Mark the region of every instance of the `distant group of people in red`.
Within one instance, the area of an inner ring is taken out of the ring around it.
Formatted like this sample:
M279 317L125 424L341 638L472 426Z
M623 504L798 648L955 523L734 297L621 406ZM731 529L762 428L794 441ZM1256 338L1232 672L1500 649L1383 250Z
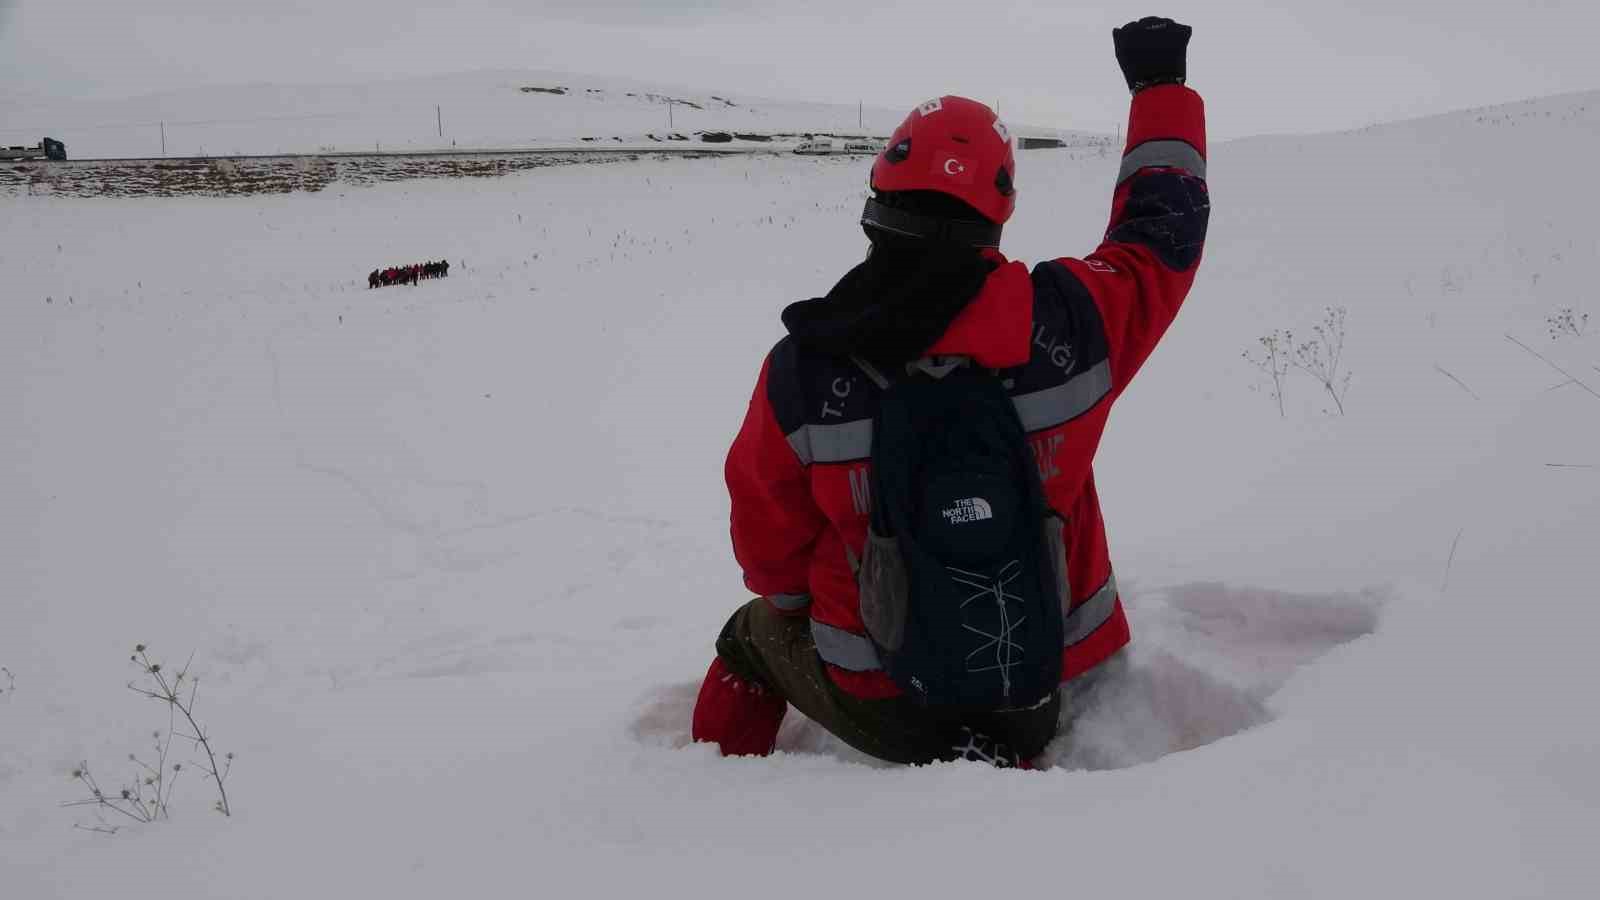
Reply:
M369 289L400 284L409 284L414 285L421 279L448 277L450 265L447 260L437 261L375 270L369 274Z

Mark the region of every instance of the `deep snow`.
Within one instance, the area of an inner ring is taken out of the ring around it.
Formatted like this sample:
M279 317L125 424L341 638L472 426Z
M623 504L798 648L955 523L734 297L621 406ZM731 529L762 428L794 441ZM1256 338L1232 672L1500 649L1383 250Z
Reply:
M1083 712L1035 774L956 765L897 770L866 761L792 714L774 758L727 760L687 741L688 712L718 626L744 595L729 552L720 468L783 303L821 292L859 256L864 161L748 158L555 168L492 181L411 183L259 198L155 200L0 197L0 413L0 662L16 679L0 698L0 881L8 897L557 895L911 893L957 896L1012 887L1083 895L1581 897L1593 892L1600 725L1593 712L1600 479L1600 312L1590 280L1600 254L1588 181L1550 160L1600 152L1600 95L1579 95L1344 134L1231 142L1212 147L1213 232L1187 308L1114 415L1097 467L1114 556L1135 631L1128 666L1077 697ZM204 675L199 717L238 761L228 784L237 814L221 820L199 780L178 785L171 822L93 835L68 772L83 759L112 782L165 717L121 686L137 674L124 660L138 641ZM1103 226L1116 161L1033 152L1019 161L1020 204L1005 247L1023 260L1090 250ZM1240 355L1277 327L1304 333L1328 305L1348 308L1346 416L1332 415L1304 375L1289 380L1284 418ZM363 275L377 265L441 257L456 265L449 280L368 292ZM1545 319L1568 307L1594 316L1588 335L1550 338Z

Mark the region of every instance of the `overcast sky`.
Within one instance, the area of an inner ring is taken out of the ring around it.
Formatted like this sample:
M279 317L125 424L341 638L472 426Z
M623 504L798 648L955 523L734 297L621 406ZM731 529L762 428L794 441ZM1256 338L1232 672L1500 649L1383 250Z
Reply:
M1169 15L1194 26L1189 82L1207 96L1214 132L1221 135L1326 130L1548 94L1600 88L1600 1L1580 0L1164 0L1157 4L1071 0L799 0L457 0L447 5L404 0L0 0L0 103L6 91L74 96L125 96L183 87L251 82L335 83L506 67L617 75L748 95L908 107L929 96L956 92L999 104L1006 118L1039 125L1110 130L1125 113L1126 97L1111 50L1110 28L1144 13Z

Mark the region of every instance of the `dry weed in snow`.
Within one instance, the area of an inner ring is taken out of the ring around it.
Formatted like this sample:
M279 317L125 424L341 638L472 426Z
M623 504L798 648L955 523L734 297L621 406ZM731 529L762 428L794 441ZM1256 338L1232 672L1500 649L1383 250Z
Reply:
M1292 344L1292 335L1286 330L1278 330L1258 338L1260 349L1254 353L1247 351L1240 355L1259 370L1271 381L1271 397L1276 401L1280 416L1286 418L1283 384L1290 366L1290 348Z
M1550 336L1552 340L1557 340L1563 337L1585 337L1588 333L1588 323L1589 315L1585 312L1578 312L1571 306L1560 309L1546 318Z
M1312 327L1313 338L1294 347L1293 366L1315 378L1333 400L1340 415L1344 414L1343 398L1348 389L1351 375L1342 367L1347 310L1343 307L1327 307L1322 320Z
M210 738L194 716L199 679L189 673L189 664L169 677L162 664L150 660L145 644L138 644L130 660L139 667L146 681L128 683L128 688L139 695L166 703L170 717L166 731L153 730L151 757L148 761L130 753L126 759L135 766L132 779L112 793L100 787L86 760L73 769L71 777L89 791L89 797L62 804L67 807L93 807L100 825L78 827L102 833L114 833L118 829L105 819L108 812L142 824L170 818L170 802L175 784L184 769L183 762L171 761L173 737L183 738L204 753L205 760L191 763L214 783L219 794L213 808L227 817L232 813L224 786L233 762L233 753L224 753L220 764ZM177 730L186 723L189 732Z
M1296 343L1292 330L1279 329L1258 338L1259 349L1241 354L1244 359L1261 372L1271 385L1271 395L1278 405L1280 417L1286 417L1284 402L1284 383L1291 369L1300 371L1316 380L1333 401L1338 414L1344 415L1343 400L1349 386L1351 375L1344 366L1343 355L1346 332L1345 327L1347 311L1344 307L1327 307L1321 321L1312 327L1312 339Z

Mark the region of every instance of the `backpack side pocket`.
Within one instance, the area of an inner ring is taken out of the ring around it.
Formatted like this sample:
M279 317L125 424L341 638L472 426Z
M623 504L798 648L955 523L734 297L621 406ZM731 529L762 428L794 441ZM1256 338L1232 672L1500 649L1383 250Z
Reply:
M861 615L867 631L877 645L890 652L897 651L904 643L909 601L909 582L906 564L897 538L881 536L869 528L858 576Z
M1055 590L1059 608L1065 616L1072 602L1072 592L1068 578L1065 554L1065 521L1060 514L1051 510L1046 513L1043 523L1044 554L1048 562L1046 574L1052 577L1046 584L1046 588Z

